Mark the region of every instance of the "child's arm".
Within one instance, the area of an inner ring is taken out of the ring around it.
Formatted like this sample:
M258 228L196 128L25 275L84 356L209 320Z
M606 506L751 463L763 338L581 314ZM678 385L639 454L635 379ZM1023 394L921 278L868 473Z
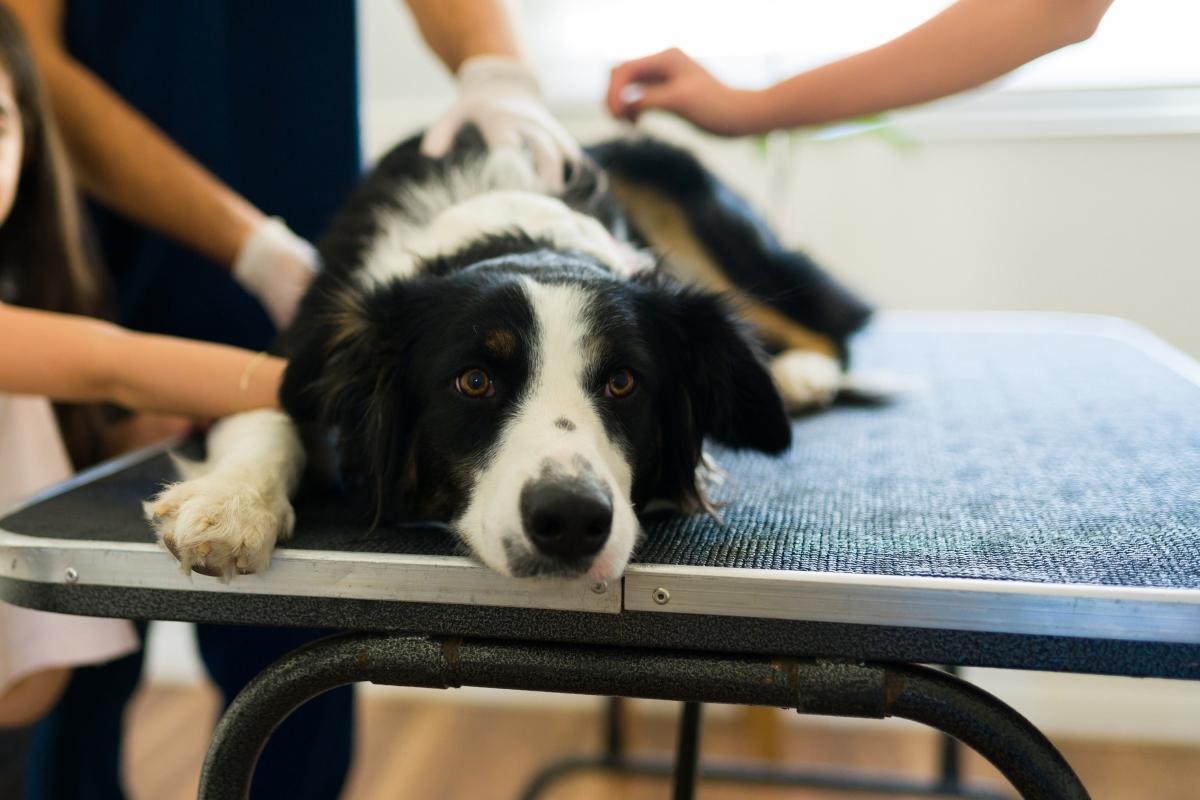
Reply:
M762 91L743 91L724 86L678 49L619 65L613 70L606 102L614 116L632 119L646 109L662 109L676 113L702 128L721 135L740 135L841 120L929 101L984 84L1038 57L1090 37L1113 0L960 0L932 19L900 37L871 50L795 76ZM630 99L624 95L630 84L641 85L641 97Z
M111 402L133 410L167 412L200 418L219 417L250 409L278 406L277 395L285 361L228 346L132 332L102 321L0 304L0 393L45 395L55 400L82 402Z

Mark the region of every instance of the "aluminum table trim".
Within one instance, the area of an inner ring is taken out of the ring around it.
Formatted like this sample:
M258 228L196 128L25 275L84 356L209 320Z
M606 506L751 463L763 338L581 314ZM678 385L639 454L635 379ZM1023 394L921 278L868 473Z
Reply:
M624 609L632 611L924 628L930 629L1190 644L1200 644L1200 589L1166 589L948 578L928 578L709 567L634 565L625 572Z
M358 553L280 548L275 551L269 570L261 575L240 575L226 584L214 577L182 574L165 550L156 544L85 541L26 536L0 529L0 577L45 584L80 585L234 594L265 595L541 609L617 614L621 604L619 585L600 585L585 579L513 579L502 576L464 557Z

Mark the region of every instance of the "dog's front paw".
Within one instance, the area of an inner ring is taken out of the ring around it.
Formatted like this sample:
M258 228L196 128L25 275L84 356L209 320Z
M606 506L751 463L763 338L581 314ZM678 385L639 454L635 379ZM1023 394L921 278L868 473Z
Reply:
M843 377L842 368L838 361L824 354L801 350L788 350L774 357L770 363L770 371L789 412L798 412L831 405L842 385Z
M192 571L229 581L235 574L263 572L268 568L276 541L290 538L294 525L294 512L285 491L265 489L248 476L211 474L167 486L151 500L143 504L144 511L162 544L178 561L185 574Z

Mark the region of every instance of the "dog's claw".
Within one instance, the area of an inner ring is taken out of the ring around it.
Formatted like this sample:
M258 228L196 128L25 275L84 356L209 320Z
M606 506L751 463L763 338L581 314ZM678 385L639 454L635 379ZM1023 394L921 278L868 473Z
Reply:
M197 573L228 582L236 575L262 572L269 566L271 553L277 540L290 535L294 521L294 514L285 496L272 496L247 485L247 481L241 478L218 480L211 475L168 486L162 493L172 495L170 502L157 497L145 505L146 513L164 547L179 563L180 569L186 574Z

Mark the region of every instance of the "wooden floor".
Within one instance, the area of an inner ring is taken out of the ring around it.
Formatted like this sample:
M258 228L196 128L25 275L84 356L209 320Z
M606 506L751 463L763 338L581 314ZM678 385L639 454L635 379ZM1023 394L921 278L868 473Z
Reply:
M595 751L600 743L596 716L586 711L472 706L440 702L360 698L360 735L355 767L344 800L454 799L513 799L538 767L559 756ZM190 800L194 797L200 762L217 706L215 694L209 689L152 688L139 695L132 710L127 769L133 800ZM1095 800L1200 800L1200 748L1063 740L1055 742L1082 778ZM787 727L782 758L794 766L853 767L913 775L930 774L936 760L937 738L924 732L851 730L817 724ZM668 782L651 778L619 779L583 774L558 784L542 800L647 800L669 797ZM704 728L702 746L706 758L753 757L754 746L745 723L737 718L710 719ZM697 795L704 800L773 800L787 798L856 800L878 796L793 789L785 790L712 783L703 785ZM673 721L658 715L643 715L629 726L630 745L639 753L667 753L674 743ZM998 774L972 753L965 762L967 775L998 782Z

